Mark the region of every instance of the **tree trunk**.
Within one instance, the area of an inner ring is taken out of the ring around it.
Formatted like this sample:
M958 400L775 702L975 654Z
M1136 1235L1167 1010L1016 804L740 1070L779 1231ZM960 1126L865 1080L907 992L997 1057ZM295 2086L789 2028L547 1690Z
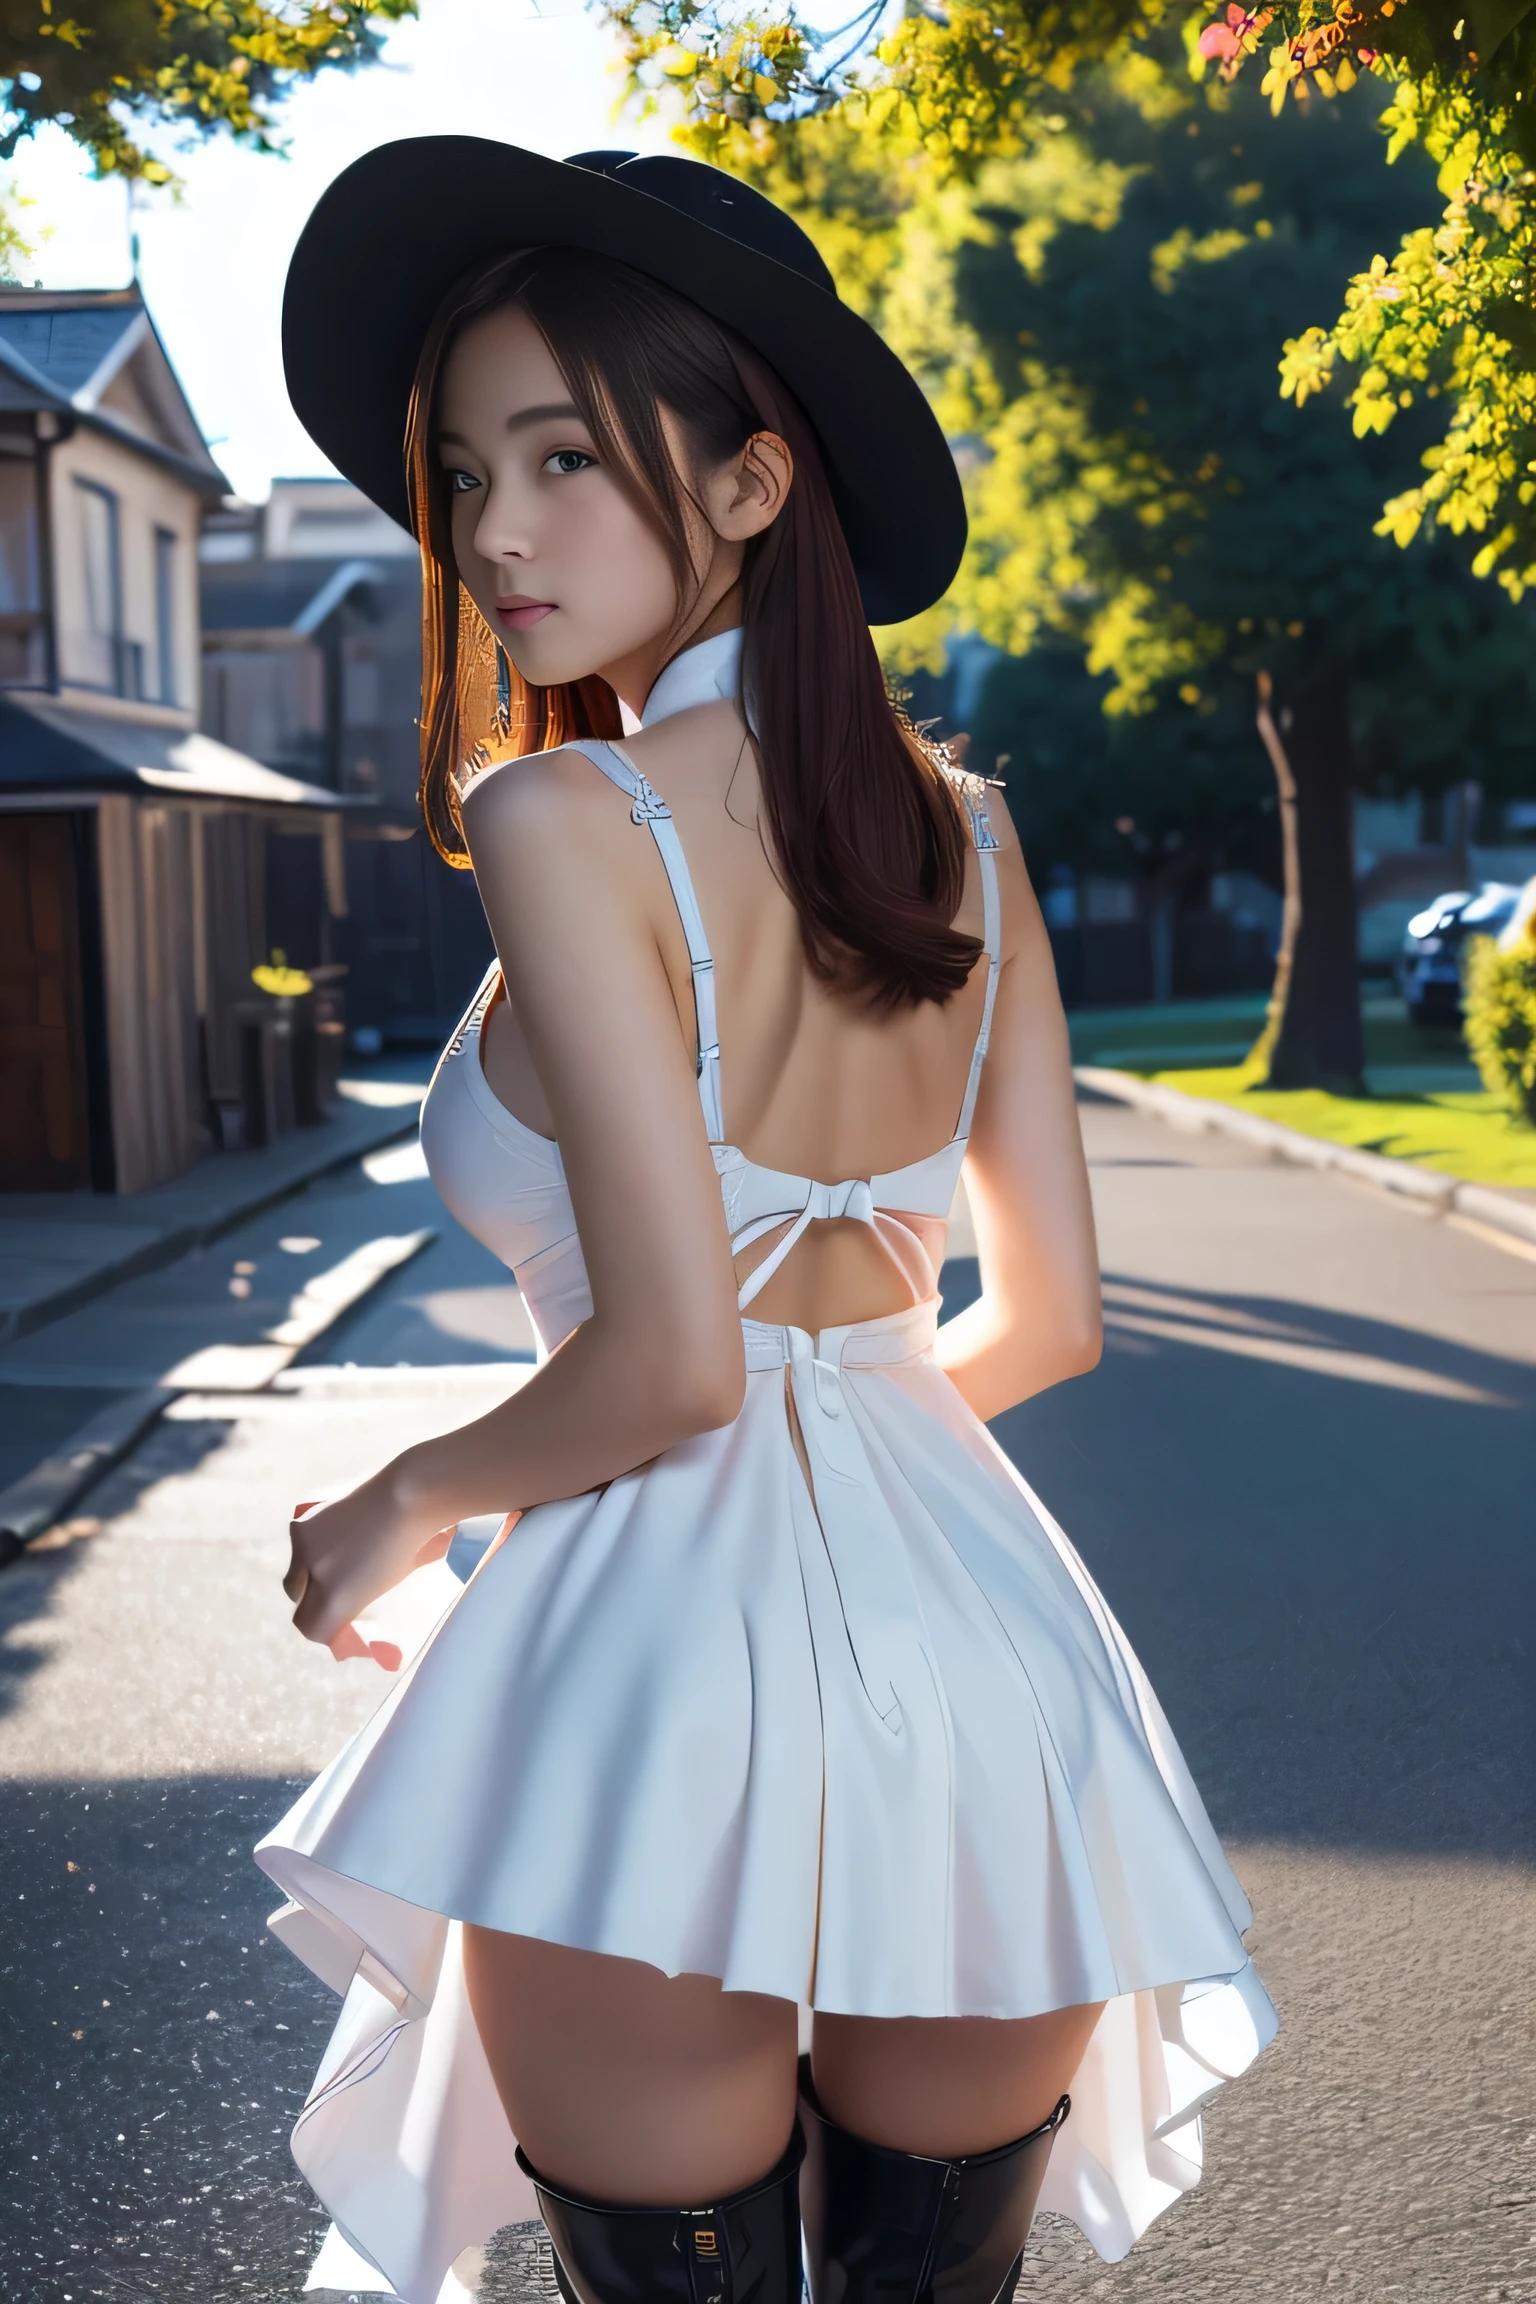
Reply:
M1297 832L1296 786L1288 756L1272 715L1272 677L1266 672L1258 673L1256 723L1276 778L1282 844L1283 904L1280 940L1264 1030L1245 1062L1259 1079L1267 1080L1272 1054L1284 1021L1301 919L1301 895Z
M1154 1004L1168 1004L1174 996L1174 944L1180 883L1183 877L1182 869L1173 875L1165 871L1153 877L1149 889L1148 913L1153 985L1152 995Z
M1351 799L1353 761L1347 714L1347 687L1342 677L1317 683L1276 715L1268 674L1259 675L1257 724L1277 776L1285 870L1285 907L1282 938L1266 1028L1249 1061L1256 1068L1263 1065L1266 1085L1278 1088L1317 1088L1355 1096L1364 1093L1364 1046L1360 1004Z

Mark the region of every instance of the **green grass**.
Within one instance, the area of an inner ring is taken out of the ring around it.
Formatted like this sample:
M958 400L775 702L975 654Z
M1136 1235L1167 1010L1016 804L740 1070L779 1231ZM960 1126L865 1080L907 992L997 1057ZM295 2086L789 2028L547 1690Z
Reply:
M1307 1134L1435 1168L1466 1181L1496 1186L1536 1188L1536 1129L1515 1124L1491 1095L1481 1091L1434 1091L1422 1094L1349 1098L1312 1090L1276 1091L1248 1088L1240 1066L1159 1071L1150 1077L1192 1095L1231 1103Z
M1363 1005L1368 1079L1376 1093L1354 1099L1320 1092L1250 1089L1241 1061L1264 1024L1265 998L1255 995L1117 1010L1076 1010L1069 1018L1075 1062L1126 1070L1202 1097L1224 1101L1318 1137L1436 1168L1470 1182L1536 1189L1536 1130L1515 1123L1482 1087L1456 1031L1421 1032L1408 1022L1402 1001L1387 994L1368 992Z
M1123 1009L1077 1009L1069 1014L1074 1061L1140 1071L1176 1064L1227 1064L1240 1062L1263 1028L1267 996L1260 994L1201 1000L1179 1000L1160 1007L1145 1005Z

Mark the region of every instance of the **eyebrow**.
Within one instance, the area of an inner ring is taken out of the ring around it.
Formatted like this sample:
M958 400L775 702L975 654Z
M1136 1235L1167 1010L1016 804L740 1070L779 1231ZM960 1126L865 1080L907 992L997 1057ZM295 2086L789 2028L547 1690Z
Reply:
M505 428L508 432L516 432L545 421L554 420L582 420L579 410L571 402L533 405L508 418ZM439 443L461 446L471 445L462 436L450 430L441 430L438 435Z

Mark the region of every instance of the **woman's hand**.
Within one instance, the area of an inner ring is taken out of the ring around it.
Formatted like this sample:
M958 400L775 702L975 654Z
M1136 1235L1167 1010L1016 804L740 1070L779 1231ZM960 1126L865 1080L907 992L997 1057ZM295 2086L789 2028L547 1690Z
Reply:
M283 1589L294 1606L293 1624L305 1637L329 1646L340 1661L374 1653L354 1627L354 1621L382 1594L394 1588L417 1567L443 1557L452 1542L454 1527L432 1529L429 1517L402 1500L390 1466L342 1497L332 1502L304 1501L297 1506L290 1527L291 1558Z

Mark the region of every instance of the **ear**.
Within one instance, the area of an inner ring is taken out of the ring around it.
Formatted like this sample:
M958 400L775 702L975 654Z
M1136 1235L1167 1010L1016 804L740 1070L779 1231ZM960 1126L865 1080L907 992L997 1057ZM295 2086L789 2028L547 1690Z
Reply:
M711 523L723 541L744 542L767 529L783 508L793 481L793 459L787 443L775 433L763 430L752 435L741 451L720 470L710 491Z

